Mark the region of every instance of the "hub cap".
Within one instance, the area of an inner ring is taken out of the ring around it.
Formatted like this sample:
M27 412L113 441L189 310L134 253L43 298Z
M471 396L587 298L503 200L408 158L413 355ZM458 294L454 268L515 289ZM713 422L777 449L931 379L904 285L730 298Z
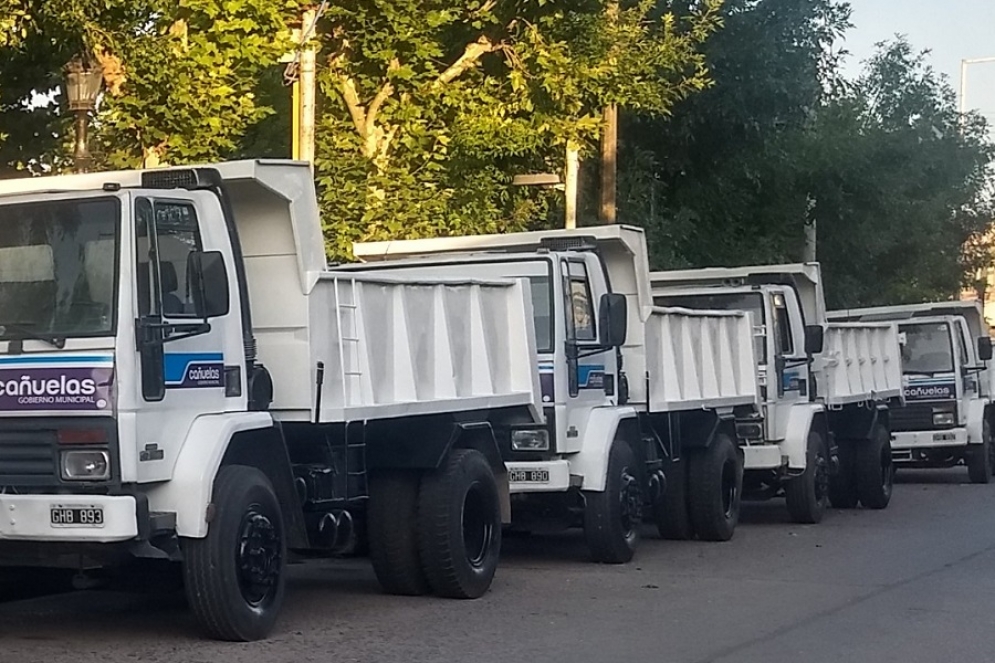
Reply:
M236 558L238 573L239 588L245 600L254 607L262 606L274 597L282 568L282 544L279 532L269 517L259 512L258 506L254 506L248 510L242 519L239 530Z
M629 473L628 468L622 472L620 498L620 521L627 540L635 539L637 529L642 518L642 492L637 479Z
M462 515L462 531L464 547L467 560L472 567L478 569L484 566L494 535L494 524L490 516L491 512L487 507L487 501L479 485L475 483L469 489L464 499Z

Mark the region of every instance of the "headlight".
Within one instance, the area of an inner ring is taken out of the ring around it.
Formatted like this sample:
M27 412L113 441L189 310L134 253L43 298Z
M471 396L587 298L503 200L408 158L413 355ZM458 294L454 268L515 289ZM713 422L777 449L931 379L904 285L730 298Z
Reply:
M939 427L952 427L956 426L955 416L953 412L941 410L934 410L933 415L933 425Z
M110 478L110 465L108 452L102 451L73 450L71 451L63 451L61 455L61 475L64 480L71 481L102 481Z
M522 429L512 431L512 451L549 451L549 435L547 430L543 429Z

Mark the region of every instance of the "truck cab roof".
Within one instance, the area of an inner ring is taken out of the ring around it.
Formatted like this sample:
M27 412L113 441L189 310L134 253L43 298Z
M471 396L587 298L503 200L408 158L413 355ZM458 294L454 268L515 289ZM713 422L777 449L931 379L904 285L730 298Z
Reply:
M837 321L877 322L881 321L896 322L916 320L927 318L964 318L969 329L974 337L989 336L988 326L985 320L981 303L977 301L946 301L928 303L849 309L830 312L829 319Z

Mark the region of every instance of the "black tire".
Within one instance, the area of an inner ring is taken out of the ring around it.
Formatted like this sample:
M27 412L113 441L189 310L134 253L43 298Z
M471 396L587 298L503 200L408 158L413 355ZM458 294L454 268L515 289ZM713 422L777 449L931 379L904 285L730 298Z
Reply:
M418 513L418 534L420 554L424 572L430 586L437 595L450 598L471 599L480 597L489 589L496 571L500 554L502 529L499 495L494 474L484 455L475 450L459 449L452 452L442 469L424 476L421 483Z
M379 583L387 594L414 596L428 594L431 590L423 569L418 546L418 505L421 477L415 472L390 471L373 473L369 479L369 495L366 524L370 558Z
M660 537L667 540L688 540L692 538L694 533L690 518L687 497L687 460L670 462L666 472L667 482L665 492L653 505L653 519Z
M724 433L719 433L707 449L696 450L689 454L688 482L690 519L694 530L700 539L708 541L727 541L731 539L738 523L741 501L743 474L743 464L737 449L731 437Z
M829 502L829 456L821 435L816 431L810 431L807 442L806 470L802 475L792 479L785 485L786 504L791 518L794 522L802 524L816 524L822 521Z
M889 505L893 490L894 474L889 431L882 425L877 423L870 439L857 443L855 473L857 493L860 501L865 508L874 509L884 509Z
M853 440L839 440L838 445L839 466L836 473L830 476L829 487L829 497L831 505L837 509L853 509L857 507L859 500L856 485L855 469L856 465L856 451Z
M599 492L585 491L584 531L593 562L609 564L622 564L632 560L639 540L639 530L642 520L643 493L639 482L635 456L629 444L623 440L615 440L609 452L605 491Z
M204 539L181 538L184 559L183 568L187 599L196 618L208 635L216 639L239 642L255 641L264 638L271 632L282 604L285 592L286 536L280 506L270 481L260 470L248 466L233 465L221 468L215 481L212 501L216 512Z
M986 418L983 422L982 444L970 447L966 459L970 481L975 484L987 484L991 482L995 460L993 456L995 452L995 444L992 443L990 422Z

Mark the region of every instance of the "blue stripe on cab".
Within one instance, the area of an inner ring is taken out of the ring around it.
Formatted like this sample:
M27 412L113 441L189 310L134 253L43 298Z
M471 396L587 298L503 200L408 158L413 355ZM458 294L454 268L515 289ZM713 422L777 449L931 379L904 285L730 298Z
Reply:
M34 365L55 364L105 364L113 362L113 356L82 356L78 355L66 356L55 355L33 356L18 355L16 356L0 357L0 365L8 365L12 364L23 365L30 364Z

